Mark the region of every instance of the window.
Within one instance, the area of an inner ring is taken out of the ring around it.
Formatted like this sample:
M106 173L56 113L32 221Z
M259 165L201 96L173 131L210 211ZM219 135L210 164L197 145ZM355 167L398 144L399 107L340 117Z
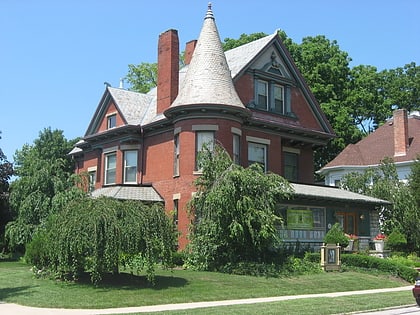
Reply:
M96 171L90 171L88 174L89 178L89 182L88 191L90 192L94 191L95 187L96 179Z
M274 85L274 106L273 111L279 113L283 114L285 113L284 108L284 91L283 87L278 85Z
M295 153L288 152L284 152L284 176L287 180L292 181L298 181L298 161L299 155Z
M248 165L255 163L262 165L264 171L268 170L267 169L267 161L266 157L267 151L267 146L264 144L255 143L249 142L248 145Z
M132 150L128 151L124 151L124 183L137 183L137 163L138 157L137 150Z
M261 80L257 80L257 107L264 110L268 110L268 82L266 82Z
M174 176L179 176L179 157L180 153L179 140L179 134L176 134L174 137Z
M115 184L116 180L116 153L110 153L105 156L105 183L106 185L111 184Z
M178 225L178 215L179 199L174 199L173 201L174 205L173 214L173 223L176 225Z
M275 113L292 116L294 115L291 113L290 96L290 87L275 83L271 81L266 81L259 79L255 81L255 105L257 109L268 111Z
M214 132L212 131L197 131L196 134L196 170L200 170L202 168L199 164L199 153L203 150L204 146L208 146L206 147L211 151L213 151L214 141Z
M116 127L116 114L113 114L107 117L107 129L110 129Z
M233 134L233 161L234 163L239 165L240 163L240 136L236 134Z
M288 206L281 206L280 213L286 220L285 224L287 227L287 229L308 230L324 230L326 226L325 213L325 208L311 207L306 206L302 205L290 205Z

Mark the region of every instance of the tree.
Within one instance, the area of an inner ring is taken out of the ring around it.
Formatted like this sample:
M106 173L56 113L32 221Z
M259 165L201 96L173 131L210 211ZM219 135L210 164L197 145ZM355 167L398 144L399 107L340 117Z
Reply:
M279 242L277 228L282 222L281 217L276 213L275 208L277 202L290 196L292 189L288 182L277 174L265 174L259 164L254 164L247 168L233 164L227 152L217 144L213 152L206 148L202 151L199 158L202 166L202 175L196 180L197 193L191 202L191 210L194 217L192 228L190 232L189 257L189 264L195 268L206 270L218 269L228 263L234 263L250 261L263 261Z
M382 86L378 87L380 91L388 110L391 111L395 109L401 109L403 108L409 111L420 110L420 93L419 89L420 83L420 66L416 66L416 62L411 62L403 67L399 67L395 69L385 70L381 71L379 74L381 78Z
M54 196L74 186L73 171L73 162L68 154L77 140L70 141L66 140L61 130L52 130L48 128L39 133L39 137L35 140L33 145L24 145L22 149L17 151L15 155L15 170L18 177L12 184L10 188L10 204L14 213L15 220L7 225L6 230L6 236L12 249L22 248L31 239L33 234L40 225L44 224L52 211L52 200Z
M411 172L409 178L409 186L413 195L417 206L420 210L420 155L419 155L412 167Z
M130 90L136 91L142 93L146 93L150 91L153 87L157 86L157 63L146 63L144 62L136 66L132 64L128 65L129 69L126 77L127 81L131 84Z
M415 197L412 193L409 186L399 180L395 165L392 159L387 158L382 161L378 169L370 169L363 173L350 173L344 176L342 180L342 184L343 188L354 192L361 193L377 198L390 201L393 206L383 207L380 212L381 228L385 234L389 234L394 231L401 231L407 239L407 251L420 250L420 231L418 228L418 223L420 219L420 209L415 202Z
M13 218L10 211L8 202L9 186L9 181L14 174L13 165L12 163L8 161L6 156L0 147L0 244L4 243L3 242L4 233L5 225Z
M120 264L133 268L138 272L145 269L148 279L153 282L155 264L160 263L166 266L170 266L172 254L176 240L175 230L171 220L165 213L162 205L154 204L149 206L136 201L122 201L105 197L94 199L85 195L73 198L63 206L61 210L50 217L44 228L38 230L33 240L28 246L25 258L39 269L47 269L62 278L77 279L85 273L89 273L92 283L96 284L101 281L104 275L108 273L118 273Z

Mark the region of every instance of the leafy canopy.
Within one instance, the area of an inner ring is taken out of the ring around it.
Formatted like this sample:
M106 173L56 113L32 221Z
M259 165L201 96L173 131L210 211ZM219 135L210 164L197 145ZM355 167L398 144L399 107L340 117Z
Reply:
M214 150L210 151L207 147L201 152L199 157L202 168L202 174L196 181L197 192L190 205L194 218L190 233L189 256L188 264L194 268L207 270L216 269L228 263L233 263L245 261L262 261L279 242L277 227L282 224L282 219L276 212L276 203L289 197L293 191L290 185L284 178L276 174L265 174L259 165L254 164L247 168L242 167L233 163L228 154L220 145L216 145Z
M176 238L174 226L161 205L155 204L149 206L136 201L120 201L115 199L103 197L95 199L84 196L72 200L57 213L50 217L44 229L40 230L29 245L25 258L39 269L46 268L62 278L71 278L76 279L86 272L90 274L91 280L95 284L101 281L103 274L117 272L120 264L140 271L145 269L149 280L153 282L155 264L160 263L166 265L170 264Z
M17 151L15 155L15 170L18 177L11 185L10 190L10 204L15 215L15 221L9 223L6 228L6 234L11 248L22 248L32 237L33 232L46 221L53 209L52 204L53 198L61 192L66 191L74 186L73 171L73 162L68 154L77 140L69 141L64 137L62 130L51 130L51 128L45 128L39 135L32 145L25 144L22 149Z

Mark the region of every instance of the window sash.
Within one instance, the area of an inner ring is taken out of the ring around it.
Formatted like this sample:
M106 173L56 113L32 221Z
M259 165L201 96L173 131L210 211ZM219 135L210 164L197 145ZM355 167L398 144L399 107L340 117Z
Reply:
M249 142L248 145L248 165L250 165L254 163L257 163L263 166L263 170L266 171L267 153L267 146L263 144Z
M233 134L233 161L234 163L239 165L240 163L240 136L236 134Z
M107 129L110 129L116 127L116 115L114 114L109 116L108 115L107 122Z
M284 152L284 177L288 180L293 181L297 181L298 179L298 163L299 155L295 153L288 152Z
M110 154L107 154L105 158L105 184L115 184L116 180L116 154L114 153Z
M179 174L179 157L180 153L179 140L179 134L178 134L174 136L174 176L178 176Z
M92 171L88 173L89 179L88 191L91 192L95 190L96 176L96 171Z
M203 149L205 144L209 150L213 152L214 146L214 132L212 131L196 131L196 170L201 170L201 165L199 165L199 163L198 158L200 153Z
M267 82L259 80L257 82L257 106L258 108L267 110L268 102L268 82Z
M273 111L283 114L284 112L284 89L283 87L278 85L274 85L274 93L273 91L274 99L274 106Z
M124 183L137 183L137 169L138 157L137 150L132 150L128 151L124 151Z

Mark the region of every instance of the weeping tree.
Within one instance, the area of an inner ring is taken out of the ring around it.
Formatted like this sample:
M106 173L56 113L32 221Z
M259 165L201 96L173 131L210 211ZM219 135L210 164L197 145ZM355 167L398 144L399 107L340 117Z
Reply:
M205 147L199 158L202 169L202 174L196 181L197 193L191 201L191 212L194 216L194 221L191 227L190 238L188 264L195 269L208 270L215 270L229 263L250 262L263 262L270 252L279 242L277 227L282 223L282 219L275 211L277 202L290 196L292 189L287 180L276 174L271 173L266 174L258 164L254 164L247 168L242 167L233 163L228 154L222 147L216 145L213 151Z
M134 201L120 201L115 199L102 197L97 199L85 197L77 199L70 203L58 213L50 217L45 229L39 231L26 249L26 259L38 268L48 269L61 278L67 278L76 279L85 272L89 273L92 283L99 283L105 273L118 273L120 264L134 268L139 272L145 269L148 280L153 282L155 263L161 263L166 266L170 264L176 238L174 227L161 206L157 204L147 205Z

